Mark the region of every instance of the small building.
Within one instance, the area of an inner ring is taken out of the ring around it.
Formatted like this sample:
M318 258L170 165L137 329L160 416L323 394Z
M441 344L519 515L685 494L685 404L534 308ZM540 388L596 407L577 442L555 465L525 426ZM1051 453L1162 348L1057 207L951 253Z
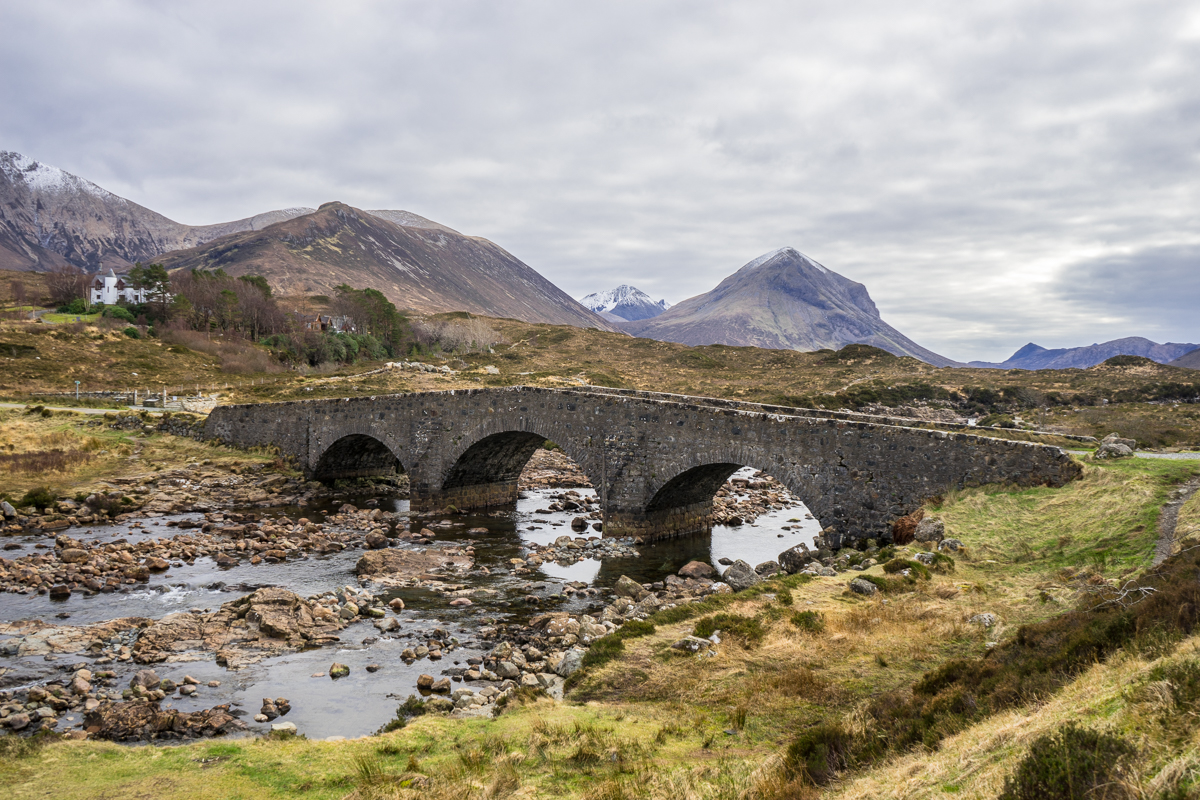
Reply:
M97 275L91 285L91 304L117 305L120 301L129 304L140 304L148 301L148 290L135 288L127 274L116 274L111 268L107 275Z
M355 333L355 327L348 316L318 315L302 317L302 321L305 329L310 331Z

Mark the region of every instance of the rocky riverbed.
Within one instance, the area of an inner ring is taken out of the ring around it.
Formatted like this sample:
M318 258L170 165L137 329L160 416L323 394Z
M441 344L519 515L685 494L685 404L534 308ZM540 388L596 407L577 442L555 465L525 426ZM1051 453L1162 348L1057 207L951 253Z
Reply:
M780 552L813 544L809 557L788 560L791 569L852 568L852 557L817 548L818 523L769 477L743 469L720 491L715 504L722 523L708 536L651 544L602 537L599 507L585 481L561 454L542 450L529 464L517 510L476 516L413 516L396 494L403 481L381 486L394 496L328 498L325 488L264 470L219 471L201 463L117 483L46 513L9 515L0 570L0 726L23 733L44 729L120 740L178 738L267 730L281 718L313 737L363 735L384 723L409 693L427 696L436 707L462 714L482 713L521 686L557 693L593 640L666 606L732 590L780 566ZM729 562L724 581L715 569Z

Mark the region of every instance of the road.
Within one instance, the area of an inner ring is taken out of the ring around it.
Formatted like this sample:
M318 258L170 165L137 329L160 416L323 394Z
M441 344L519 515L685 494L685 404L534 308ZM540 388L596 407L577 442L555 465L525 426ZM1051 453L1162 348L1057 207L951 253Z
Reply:
M159 409L147 409L137 406L128 406L124 409L116 408L95 408L42 406L52 411L74 412L88 414L98 414L115 413L123 410L127 410L140 412L144 411L151 414L161 415L163 411ZM24 409L29 407L34 404L8 403L0 403L0 408L5 409Z

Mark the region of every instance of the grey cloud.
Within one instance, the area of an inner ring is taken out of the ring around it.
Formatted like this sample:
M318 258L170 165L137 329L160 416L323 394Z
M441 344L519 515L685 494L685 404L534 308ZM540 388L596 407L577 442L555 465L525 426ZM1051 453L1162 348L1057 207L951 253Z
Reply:
M529 2L157 3L120 0L102 4L0 0L0 144L65 168L181 221L199 224L336 198L362 207L405 208L501 244L577 297L625 281L673 302L704 291L759 253L790 244L868 287L887 319L923 345L956 358L1000 360L1030 339L1051 347L1134 334L1195 341L1196 321L1148 304L1109 305L1070 277L1119 254L1197 245L1193 210L1199 208L1200 14L1178 2L1010 2L1002 4L906 3ZM1142 258L1128 268L1142 285L1163 284L1167 261Z

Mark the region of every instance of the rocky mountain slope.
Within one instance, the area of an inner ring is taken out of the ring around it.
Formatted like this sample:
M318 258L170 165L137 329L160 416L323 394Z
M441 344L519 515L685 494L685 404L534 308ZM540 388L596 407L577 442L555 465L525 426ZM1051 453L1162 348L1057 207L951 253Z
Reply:
M125 268L136 262L161 261L173 267L221 267L234 274L264 274L280 292L330 293L339 284L380 289L402 308L425 312L461 310L522 320L614 329L612 323L588 311L539 274L497 246L404 210L359 211L335 202L319 209L293 208L267 212L243 220L202 226L184 225L117 195L87 180L13 152L0 152L0 269L45 271L68 264L92 271Z
M1182 356L1170 362L1169 365L1172 366L1200 370L1200 348L1193 350Z
M170 269L223 269L231 275L264 275L279 294L332 294L339 284L378 289L395 302L398 307L421 313L464 311L490 316L613 330L611 325L575 301L526 264L487 239L466 236L413 215L400 218L426 223L417 227L388 220L382 214L400 215L407 212L365 212L336 201L322 205L316 212L267 226L263 230L231 234L191 249L166 254L158 259Z
M632 286L622 285L612 290L590 294L580 300L581 304L598 314L614 316L617 320L634 321L652 318L661 314L672 306L665 300L655 301L643 292Z
M312 212L312 208L295 208L272 211L236 221L203 226L184 225L108 191L87 180L13 152L0 152L0 265L1 269L44 271L67 263L91 271L112 268L122 269L137 261L147 261L164 252L192 247L230 233L260 229L274 223Z
M790 247L771 252L751 261L707 293L685 300L657 317L622 324L620 328L638 336L693 345L721 344L807 351L829 348L836 350L853 343L869 344L897 355L911 356L939 367L957 364L952 360L921 347L882 320L865 287L830 270Z
M1071 348L1049 349L1030 343L1021 348L1005 361L1000 363L976 361L970 362L970 366L984 368L1037 370L1046 369L1088 368L1117 355L1132 355L1144 357L1163 364L1171 362L1197 349L1200 345L1171 343L1159 344L1141 337L1129 337L1087 346Z

